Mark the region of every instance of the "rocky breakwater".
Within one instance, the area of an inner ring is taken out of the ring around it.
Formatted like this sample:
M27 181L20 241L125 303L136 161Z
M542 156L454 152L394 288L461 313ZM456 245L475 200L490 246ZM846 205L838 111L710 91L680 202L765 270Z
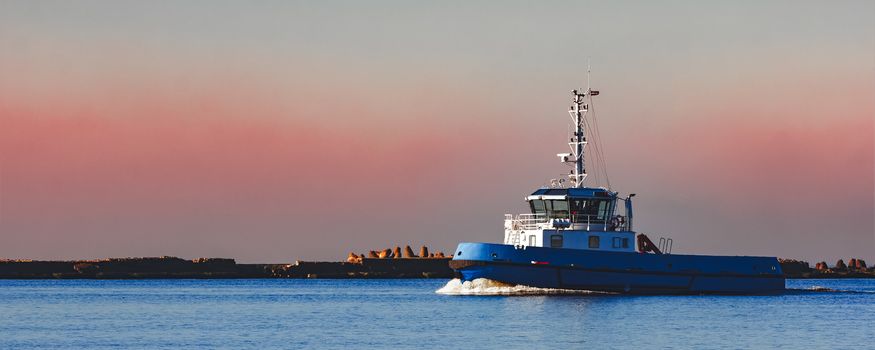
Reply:
M157 257L118 258L64 261L45 261L0 259L0 279L202 279L225 278L449 278L454 275L448 264L451 257L446 257L442 252L430 253L424 245L416 255L408 245L404 250L397 246L393 249L386 249L379 251L371 251L368 255L351 253L345 262L315 262L299 261L294 264L238 264L234 259L218 258L201 258L190 260L167 256Z
M398 246L391 248L370 251L366 254L349 253L345 262L318 262L298 261L279 270L274 271L278 276L292 278L453 278L453 271L449 267L449 261L453 256L445 256L442 252L430 253L425 246L421 247L419 254L415 254L410 246L406 246L403 250Z
M794 259L778 259L787 278L875 278L875 267L868 267L865 260L857 258L849 258L847 264L844 259L839 259L832 267L824 261L816 263L812 268L808 262Z
M216 258L200 258L192 260L187 260L175 257L164 256L158 257L119 258L67 261L0 260L0 278L15 279L76 278L103 279L135 279L158 278L255 278L272 277L274 267L284 265L254 264L237 264L234 259Z

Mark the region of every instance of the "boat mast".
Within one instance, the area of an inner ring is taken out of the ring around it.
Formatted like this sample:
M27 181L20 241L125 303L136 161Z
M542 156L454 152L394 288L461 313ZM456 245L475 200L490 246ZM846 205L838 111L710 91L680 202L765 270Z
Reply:
M569 113L575 126L575 131L569 143L571 150L570 157L562 157L562 160L567 163L573 163L574 167L569 176L572 187L579 188L583 187L583 182L587 175L585 164L585 147L587 143L584 122L589 106L586 102L586 97L596 96L600 92L591 90L590 85L590 69L588 65L587 74L587 89L582 92L578 90L573 90L573 102L570 108Z

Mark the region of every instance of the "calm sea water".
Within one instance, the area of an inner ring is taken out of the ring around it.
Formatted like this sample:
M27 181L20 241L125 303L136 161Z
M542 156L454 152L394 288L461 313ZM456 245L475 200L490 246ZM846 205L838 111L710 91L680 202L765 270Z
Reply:
M798 349L875 348L875 280L787 280L791 293L775 296L625 296L621 295L451 296L434 293L448 282L444 280L141 280L137 281L57 280L0 280L0 349L48 348L53 349L210 348L390 348L394 349L469 348L591 348L598 349L623 348L779 348Z

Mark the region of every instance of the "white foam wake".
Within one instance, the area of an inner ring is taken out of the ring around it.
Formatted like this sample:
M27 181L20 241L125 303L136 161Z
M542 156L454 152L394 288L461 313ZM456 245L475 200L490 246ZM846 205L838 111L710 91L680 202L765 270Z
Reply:
M436 293L447 295L502 295L506 296L523 295L573 295L602 294L598 292L579 290L558 289L546 288L539 288L520 285L513 285L489 279L479 278L472 281L467 281L463 282L458 279L451 280L443 287L437 290Z
M817 285L814 285L804 290L818 292L832 292L839 291L834 289Z

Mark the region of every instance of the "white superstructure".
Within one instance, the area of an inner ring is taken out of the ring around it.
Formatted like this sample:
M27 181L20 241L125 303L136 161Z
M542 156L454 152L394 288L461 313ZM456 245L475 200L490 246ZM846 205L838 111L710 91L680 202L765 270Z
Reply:
M565 180L551 180L551 187L540 189L525 198L530 208L530 213L515 215L505 214L505 244L520 246L527 246L618 251L636 251L635 236L631 226L631 195L625 198L619 198L617 193L602 187L585 187L583 183L587 176L585 160L585 150L587 143L586 118L592 102L592 97L600 94L588 86L584 91L573 90L572 104L569 111L575 131L568 142L571 152L558 154L561 162L572 165L568 178L569 186L565 187ZM615 215L618 200L625 201L626 215Z

